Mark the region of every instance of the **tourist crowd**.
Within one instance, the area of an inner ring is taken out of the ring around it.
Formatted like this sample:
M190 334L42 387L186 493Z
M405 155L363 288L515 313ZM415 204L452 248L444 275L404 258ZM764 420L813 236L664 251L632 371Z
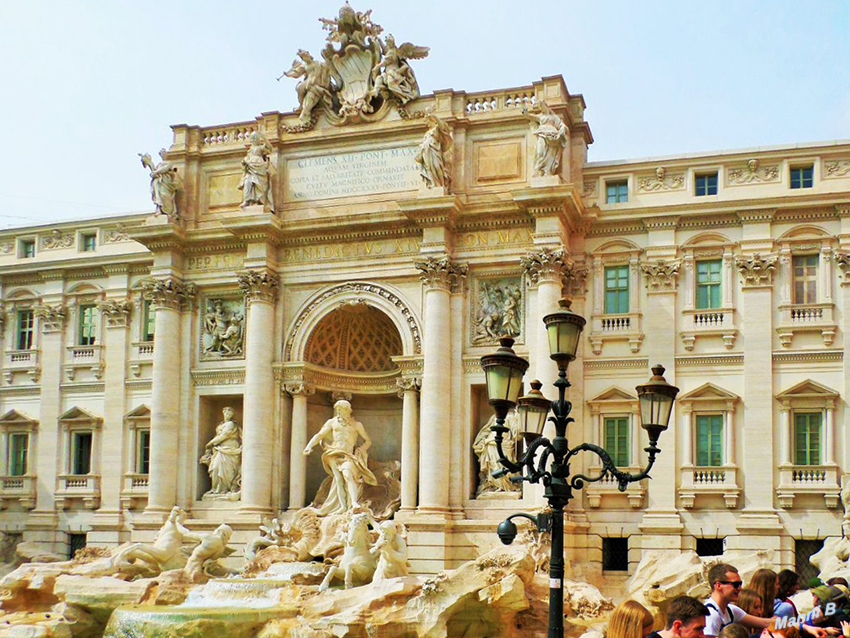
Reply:
M615 609L609 621L607 638L810 638L827 638L841 635L850 638L850 589L845 578L832 578L825 584L811 589L814 606L813 611L800 615L791 597L800 589L799 575L791 570L781 570L778 575L771 569L759 569L753 575L746 588L737 569L730 564L717 564L709 570L707 577L711 593L704 601L688 596L680 596L669 601L665 628L655 631L653 614L634 599L624 602Z

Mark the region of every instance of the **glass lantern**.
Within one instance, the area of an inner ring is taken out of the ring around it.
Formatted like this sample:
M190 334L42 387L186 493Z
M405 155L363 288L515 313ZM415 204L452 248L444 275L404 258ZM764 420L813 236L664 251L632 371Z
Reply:
M543 320L547 331L551 358L555 361L560 369L565 369L569 363L575 359L580 337L586 322L585 318L575 313L570 310L571 302L568 298L559 300L560 310L545 316Z
M663 376L665 371L664 366L657 365L652 368L653 377L646 383L636 387L640 408L642 426L648 433L650 442L656 443L661 433L667 429L672 411L675 398L679 391L678 388L667 383Z

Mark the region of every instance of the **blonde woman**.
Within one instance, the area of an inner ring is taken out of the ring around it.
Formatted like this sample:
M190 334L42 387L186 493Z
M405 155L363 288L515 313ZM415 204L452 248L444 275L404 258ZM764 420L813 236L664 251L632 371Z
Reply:
M743 588L740 592L736 605L752 616L763 617L764 608L762 598L756 590L747 588Z
M646 608L636 601L628 600L616 607L609 620L607 638L646 638L653 630L654 619L652 615Z
M774 616L774 600L775 602L778 586L778 577L776 573L769 569L759 569L753 575L749 584L749 588L755 591L761 599L762 605L762 614L750 613L765 618L770 618Z

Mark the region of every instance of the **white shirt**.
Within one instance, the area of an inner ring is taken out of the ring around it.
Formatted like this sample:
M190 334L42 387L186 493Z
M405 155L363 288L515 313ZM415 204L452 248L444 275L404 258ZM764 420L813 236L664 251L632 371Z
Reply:
M718 604L710 598L703 602L709 608L709 614L706 618L706 624L704 632L706 636L718 636L723 627L736 622L740 622L746 615L745 611L733 604L727 604L726 614L721 614Z

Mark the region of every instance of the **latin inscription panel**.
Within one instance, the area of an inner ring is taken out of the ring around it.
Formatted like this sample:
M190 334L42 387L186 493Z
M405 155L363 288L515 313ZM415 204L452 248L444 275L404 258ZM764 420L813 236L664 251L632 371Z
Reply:
M417 150L417 146L402 146L390 148L315 156L288 160L286 164L286 201L302 201L366 195L418 189L422 183L418 166L414 160Z

